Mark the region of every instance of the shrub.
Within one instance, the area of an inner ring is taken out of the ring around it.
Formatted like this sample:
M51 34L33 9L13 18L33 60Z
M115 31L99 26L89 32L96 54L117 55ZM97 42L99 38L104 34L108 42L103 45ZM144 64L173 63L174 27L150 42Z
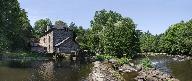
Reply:
M100 55L96 55L96 59L99 60L108 60L114 58L114 57L108 54L102 54Z
M100 60L101 61L105 60L109 60L113 58L113 59L117 60L117 65L121 66L121 65L125 64L129 64L128 63L130 59L125 57L120 58L114 57L116 56L112 56L109 54L103 54L101 55L96 55L96 60Z
M124 58L117 59L117 64L120 65L127 64L128 63L130 59L123 57Z
M152 64L151 60L147 57L143 59L140 61L140 63L143 67L145 69L152 68Z

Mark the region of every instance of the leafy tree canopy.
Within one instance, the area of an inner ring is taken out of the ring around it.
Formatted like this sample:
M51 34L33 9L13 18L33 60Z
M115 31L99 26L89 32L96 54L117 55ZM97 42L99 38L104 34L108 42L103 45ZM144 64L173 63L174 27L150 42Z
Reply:
M139 46L139 40L138 35L135 29L136 27L136 26L132 20L133 19L131 19L127 17L123 17L118 13L111 11L102 10L100 11L96 11L94 18L91 22L91 26L89 38L90 44L92 51L96 52L97 53L107 53L120 57L124 56L122 55L124 54L128 56L133 56L137 53Z
M33 35L37 38L38 38L43 35L46 31L47 30L47 26L53 25L52 24L52 23L50 19L46 18L47 19L41 19L36 21L34 25L33 31Z

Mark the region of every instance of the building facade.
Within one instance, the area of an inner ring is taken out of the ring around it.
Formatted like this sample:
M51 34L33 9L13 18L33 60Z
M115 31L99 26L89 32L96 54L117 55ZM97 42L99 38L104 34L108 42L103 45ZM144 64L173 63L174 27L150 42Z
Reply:
M41 37L40 37L39 41L36 46L32 46L32 51L40 52L53 53L65 53L69 54L73 52L77 52L79 50L79 46L77 42L76 42L74 37L73 32L70 28L66 27L57 26L55 25L51 25L53 26L49 26L48 25L47 30L43 36Z

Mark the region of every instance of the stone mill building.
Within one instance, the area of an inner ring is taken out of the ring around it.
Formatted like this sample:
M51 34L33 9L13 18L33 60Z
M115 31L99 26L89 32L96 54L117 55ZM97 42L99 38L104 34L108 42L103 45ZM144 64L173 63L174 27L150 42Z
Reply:
M37 42L35 42L33 41L31 50L34 51L44 53L58 53L62 54L60 53L70 54L75 52L76 53L77 53L79 49L79 45L78 44L75 40L74 35L72 29L68 28L70 27L62 26L52 25L47 27L47 30L42 37L39 38Z

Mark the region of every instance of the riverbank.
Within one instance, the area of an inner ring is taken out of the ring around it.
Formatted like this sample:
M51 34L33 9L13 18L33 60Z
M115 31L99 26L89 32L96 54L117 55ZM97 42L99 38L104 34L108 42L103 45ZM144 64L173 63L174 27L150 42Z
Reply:
M17 59L32 60L36 60L40 59L44 58L42 59L49 57L47 55L43 54L36 53L34 52L23 51L11 52L7 51L5 52L1 52L0 55L0 59L5 60L10 60L8 59L12 60Z
M138 76L134 78L136 81L179 81L179 80L175 78L171 75L164 73L154 68L149 68L151 69L142 69L142 70L137 73L139 73Z
M138 56L154 56L163 55L173 57L171 58L175 61L179 61L192 60L192 56L185 55L179 54L181 55L175 55L164 53L157 53L150 52L146 53L138 53L137 57Z
M92 71L89 75L88 80L91 81L126 81L125 77L123 77L123 73L135 72L139 73L133 78L128 80L135 81L179 81L179 80L168 74L162 72L154 68L144 69L145 68L138 66L140 65L135 65L131 66L127 64L125 64L117 69L116 70L113 68L113 64L111 65L112 64L106 61L100 62L102 61L95 61L97 62L93 62L94 68L93 66Z

